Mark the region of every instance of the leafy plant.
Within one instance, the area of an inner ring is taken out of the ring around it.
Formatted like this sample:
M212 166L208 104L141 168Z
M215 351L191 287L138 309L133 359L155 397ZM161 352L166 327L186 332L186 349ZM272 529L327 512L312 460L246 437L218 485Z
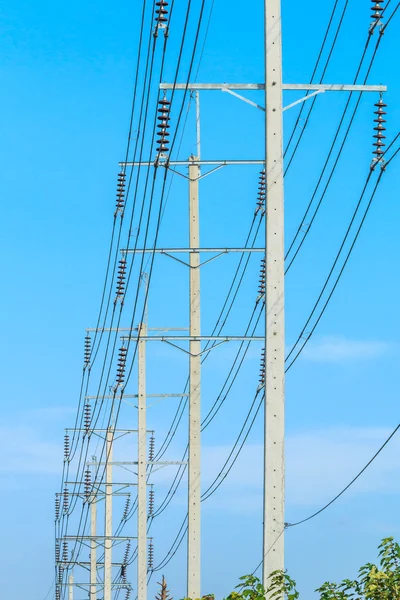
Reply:
M354 580L346 579L339 583L326 582L315 591L319 594L319 600L400 600L400 545L391 537L383 539L378 549L379 562L378 566L371 563L364 565L359 569L358 578ZM266 591L260 581L254 574L242 576L239 584L235 589L225 600L299 600L299 594L296 588L296 583L285 571L276 571L270 575L270 583ZM202 600L214 600L214 595L203 596Z
M393 538L389 537L384 539L379 547L379 566L369 563L361 567L357 579L353 581L347 579L338 584L327 582L323 586L316 590L320 595L320 600L400 600L400 548L399 544L395 542Z
M296 589L296 584L286 572L276 571L270 575L270 584L267 590L265 590L259 579L253 575L245 575L240 578L241 584L235 588L238 590L233 592L224 600L265 600L266 597L272 600L279 600L285 598L285 600L296 600L300 597Z

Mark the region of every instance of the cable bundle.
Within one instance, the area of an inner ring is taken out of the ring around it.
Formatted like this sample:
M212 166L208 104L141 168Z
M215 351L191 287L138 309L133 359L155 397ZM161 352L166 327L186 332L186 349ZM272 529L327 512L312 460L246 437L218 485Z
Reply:
M171 152L174 146L175 138L170 145L168 140L169 116L170 109L169 107L170 103L166 100L166 104L162 105L164 110L159 110L159 111L158 124L159 131L158 152L165 152L163 151ZM150 94L146 91L146 81L149 81L148 92L150 92L150 82L155 80L155 76L152 76L154 53L154 48L152 57L149 43L149 50L147 56L146 69L146 73L148 73L147 69L150 69L150 75L144 77L145 83L143 92L142 105L140 112L140 115L144 114L147 115L146 97L148 98ZM196 52L198 41L201 37L199 36L203 15L205 2L203 0L201 3L200 13L198 19L197 32L189 68L187 75L187 79L189 82L195 60ZM160 0L156 3L157 11L156 13L157 17L157 23L159 27L165 27L168 22L168 11L166 8L169 4L164 0ZM127 350L123 349L121 362L121 350L120 353L120 359L118 365L118 383L125 382L127 378L129 381L130 371L125 376L125 366L127 354ZM188 21L190 26L189 14L190 6L190 1L187 12L187 17L183 32L182 39L181 50L176 71L175 84L179 71L186 33L186 25ZM82 539L78 538L74 545L74 549L71 550L75 559L81 550L85 545ZM75 478L79 482L75 485L81 486L82 476L82 472L85 467L86 456L80 458L81 470L78 466L79 476ZM144 146L140 144L140 135L144 136L145 126L141 119L138 124L137 130L140 134L138 132L138 140L137 147ZM71 502L67 501L66 508L68 508L72 511L80 494L75 492L75 487L72 494L73 498ZM83 511L78 529L78 535L83 533L85 529L87 518L87 512L85 517ZM99 313L101 316L102 307L104 306L105 313L107 316L108 306L108 301L104 292ZM112 252L110 251L109 265L112 267L107 267L106 281L107 283L107 275L113 267ZM182 107L177 120L178 124L181 118L187 93L186 89L182 103ZM96 410L98 402L98 398L93 406L92 412L93 412L92 418L94 421L96 414ZM152 568L153 556L153 548L151 543L151 547L149 551L150 564ZM127 155L129 150L129 140L131 139L132 123L132 118L131 120L131 126L128 138L128 144ZM125 176L121 182L121 191L124 191L125 181ZM129 587L126 592L126 598L128 599L131 593L131 588ZM110 365L114 357L114 346L110 345L113 349L111 354ZM65 523L62 524L66 531L68 527L68 519L65 519ZM102 475L100 474L96 475L96 481L101 482ZM151 34L153 33L154 21L151 17ZM160 83L163 79L163 68L161 68L160 79ZM139 47L139 57L142 44L142 38L140 38ZM138 68L137 73L142 73L141 63ZM142 150L136 160L142 160ZM117 194L117 209L123 207L118 204L119 197ZM65 499L68 498L68 491L64 496L64 509L65 507ZM115 265L112 276L109 281L113 281L115 269ZM151 453L151 458L154 459L154 447ZM118 406L115 420L117 421L119 408ZM143 24L145 13L143 9L142 25ZM137 193L135 191L135 197L132 204L134 205ZM143 38L143 48L146 42L145 38ZM153 190L152 192L150 204L153 200ZM160 201L160 207L159 211L161 211L162 205L162 201ZM135 90L135 95L134 102L136 99L136 86L134 86ZM99 345L100 343L103 329L101 330ZM134 113L132 109L132 114L136 114L136 105ZM110 327L113 327L112 320L111 321ZM145 193L143 196L143 202L144 204ZM150 210L149 214L148 223L150 219ZM141 189L138 193L142 195ZM92 356L92 361L96 360ZM99 324L101 320L99 315ZM104 317L104 322L106 321L106 317ZM100 461L98 471L100 470ZM112 287L110 284L110 288L112 291ZM93 341L93 345L95 345L95 341ZM102 401L100 405L104 405ZM113 236L114 234L114 228L113 230ZM151 274L151 268L150 270L150 276ZM119 320L117 326L119 326ZM104 447L102 451L104 453ZM74 447L73 441L72 446ZM139 206L138 210L140 210ZM59 598L60 594L58 594ZM143 25L142 30L143 32ZM135 153L136 155L136 148ZM111 245L112 247L112 240Z

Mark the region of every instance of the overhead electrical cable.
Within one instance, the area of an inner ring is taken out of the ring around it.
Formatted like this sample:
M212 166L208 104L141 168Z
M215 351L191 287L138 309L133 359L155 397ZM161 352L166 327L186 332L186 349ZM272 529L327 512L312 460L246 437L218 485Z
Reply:
M132 100L131 120L129 130L129 134L127 144L127 148L126 153L130 152L129 151L130 143L130 137L132 126L132 121L133 117L136 98L136 93L138 78L138 74L140 66L139 61L140 61L142 40L143 27L146 4L145 1L143 5L142 15L142 19L141 30L139 38L138 61L136 71L133 102ZM145 71L147 80L147 75L149 59L149 50L148 52L146 62L146 67ZM97 353L96 351L94 356L95 357L91 356L91 365L89 370L89 374ZM152 22L150 19L150 33L149 38L151 41L152 35ZM96 333L94 339L92 343L92 349L94 345L98 327L96 327ZM121 232L122 222L122 217L121 220L120 232ZM110 299L111 290L110 291L108 303ZM80 402L81 400L81 393L80 395ZM82 416L81 418L81 425L82 423ZM103 328L105 325L104 321ZM118 240L119 244L119 242L119 235ZM143 100L142 105L143 107ZM100 312L99 317L100 319ZM78 470L79 472L79 465ZM115 217L114 220L115 223Z
M286 358L286 362L295 351L295 355L284 371L289 371L303 350L313 334L327 308L327 307L338 284L356 243L376 192L384 171L382 170L379 175L363 216L339 273L329 294L310 332L303 338L307 327L316 311L330 280L334 270L341 255L342 251L363 198L369 181L369 177L365 185L348 229L343 240L339 251L334 261L334 263L321 291L317 301L312 310L301 333ZM296 349L301 344L299 350Z
M353 485L366 471L386 447L399 430L400 428L400 424L396 426L396 427L385 441L378 450L368 462L348 484L329 502L320 509L306 518L294 523L287 523L285 528L292 528L303 524L313 519L322 513L326 510L348 491Z
M327 158L312 196L294 237L286 254L285 259L287 260L294 245L301 232L303 234L295 252L286 268L285 273L289 271L311 229L322 203L332 179L352 126L362 97L362 92L358 94L358 99L355 106L343 140L334 164L324 188L320 199L309 223L305 226L306 220L320 185L336 143L341 128L352 98L353 92L350 92L341 120ZM385 30L389 22L385 26L380 29L378 38L363 84L366 84ZM367 40L354 81L356 83L362 67L373 31L373 27L369 33ZM389 1L382 12L382 16L387 9L390 3Z
M232 366L218 395L216 400L202 422L202 427L201 431L205 430L216 416L229 394L238 375L251 344L250 341L246 343L246 347L235 373L230 382L229 379L240 356L241 350L245 342L242 342L240 347L236 355ZM156 517L160 515L170 504L179 487L186 470L186 464L179 465L179 467L164 499L153 515ZM254 333L264 309L263 305L254 326L252 334ZM184 454L182 458L182 462L186 460L188 449L187 445ZM248 328L245 335L247 335L252 320L256 310L254 310L251 317ZM229 382L228 389L222 397L224 389Z
M346 0L342 12L325 64L320 78L318 83L322 84L332 57L340 32L348 6L348 0ZM286 165L284 174L287 174L293 161L298 149L308 124L317 99L317 94L311 102L309 107L307 104L308 111L295 146L287 165ZM337 0L334 5L321 47L309 84L312 84L318 68L329 34L336 11L338 3L338 0ZM285 157L291 145L300 122L303 112L306 107L305 103L303 102L284 153L284 157ZM309 94L307 91L307 97Z
M104 360L102 371L102 375L101 379L103 377L105 366L105 362ZM110 331L110 335L108 336L107 349L109 344L111 332ZM84 464L83 464L82 469L82 476L83 474ZM149 76L149 86L150 84L151 79ZM109 372L110 374L111 362L110 360L110 365ZM88 449L87 447L86 453L86 457L87 455ZM153 54L153 61L154 59L154 52ZM79 477L77 477L77 482L79 479ZM85 460L84 463L86 462L86 458L85 456ZM97 395L98 397L99 395L99 391ZM114 344L114 349L115 347L115 342ZM82 510L82 515L83 513L83 508ZM99 390L100 392L100 387ZM93 424L92 427L93 429ZM76 500L75 503L76 505ZM121 309L122 311L122 308ZM101 383L100 384L101 386ZM96 402L97 404L97 401ZM97 422L97 419L96 420ZM105 444L104 445L105 447ZM104 448L103 449L104 451Z
M400 6L400 2L398 2L393 12L390 16L386 23L383 27L383 30L384 32L391 21L394 17L398 10ZM389 5L389 2L388 3Z
M302 126L300 135L297 141L296 146L288 163L285 169L285 175L286 175L291 165L311 116L311 113L315 105L317 98L317 94L308 108L308 113ZM331 49L324 70L323 74L319 82L322 84L328 66L334 50L347 8L348 2L346 2L336 31ZM337 6L337 1L334 6L321 48L320 53L311 78L309 84L313 83L314 77L316 73L329 32ZM301 107L286 148L284 155L285 156L291 144L297 129L300 123L301 117L306 104L302 103ZM381 19L382 19L390 4L391 0L389 0L383 9L381 15ZM375 21L369 31L369 37L373 34L377 25L377 21ZM393 14L389 19L387 24L382 27L382 33L393 16ZM399 3L396 8L397 9L400 3ZM307 91L307 97L309 94Z
M154 245L155 248L159 229L159 224L161 215L162 203L162 199L160 203L160 208L157 226L156 233L156 237ZM164 177L164 181L163 190L161 196L163 198L166 180L167 176L167 171ZM201 17L200 19L196 35L196 40L198 40L199 29L201 24ZM117 421L120 405L120 401L117 410L117 415L114 421ZM125 384L126 385L128 381L132 367L131 368L126 379ZM195 50L194 50L192 58L191 66L192 68L193 63ZM152 267L151 265L149 277L149 282L151 278L151 273ZM200 14L201 16L204 8L204 3L203 1L202 9ZM147 299L146 297L143 305L146 305ZM131 337L131 336L129 336L128 343L128 348ZM148 225L145 232L148 233ZM131 325L131 332L133 329L133 325ZM133 324L134 314L132 318L132 322ZM123 392L122 390L121 395L122 399ZM190 76L190 69L189 71L189 78ZM181 110L180 115L183 114ZM154 259L154 252L153 254L153 261ZM146 296L148 292L148 288L146 294ZM135 349L135 351L137 347L137 343ZM135 305L136 308L136 302ZM132 363L133 366L133 360Z
M264 393L257 406L248 428L241 441L240 440L245 430L246 425L250 419L252 410L256 404L257 399L262 388L259 388L256 393L245 420L234 444L223 466L216 477L214 481L203 493L200 500L203 502L216 492L228 475L236 462L249 436L264 400ZM229 462L238 447L238 449L230 465Z
M128 159L131 143L133 124L136 114L137 94L141 62L143 35L145 28L145 20L147 0L144 0L142 11L138 45L138 49L136 67L133 90L133 95L127 141L125 156L125 163ZM104 320L103 327L100 332L100 339L101 339L105 325L107 313L108 312L112 291L112 285L115 277L116 261L118 254L118 249L122 228L124 214L124 210L121 214L119 233L116 248L113 270L108 298L106 314ZM152 21L150 18L150 28L149 39L147 47L147 54L145 66L143 90L145 90L148 72L152 34ZM99 329L101 312L104 301L105 290L104 286L99 314L97 322L96 329L93 341L93 347L95 347L96 337ZM141 121L145 93L143 93L140 109L139 122ZM112 245L111 243L107 267L107 275L111 259L111 253ZM134 156L136 154L139 135L135 143ZM98 349L97 349L91 362L94 363ZM126 167L123 167L123 172L125 175ZM116 213L113 221L115 226ZM154 0L153 1L153 8L152 15L154 12Z
M186 534L188 528L187 523L188 517L187 514L171 547L166 556L152 571L156 572L163 569L170 561L174 557L182 542ZM181 539L179 540L180 535Z
M339 150L318 203L315 209L309 224L305 229L303 229L310 210L313 204L334 150L350 104L353 92L350 92L337 129L322 170L319 177L308 205L299 225L295 235L286 253L285 259L288 260L291 252L294 247L299 236L302 234L301 240L298 244L285 269L285 274L289 271L311 229L331 182L350 132L361 101L362 93L359 93L358 99L353 110L352 114ZM373 65L382 37L380 34L376 45L364 80L364 84L366 83ZM354 81L356 83L360 72L364 62L370 39L369 37L363 52Z
M303 336L321 300L329 282L351 230L359 209L373 171L371 170L368 177L361 196L354 211L352 218L334 262L318 298L295 344L287 356L286 362L294 352L302 339L301 346L294 357L286 368L286 372L290 369L301 353L313 334L321 319L334 293L354 248L372 204L374 198L381 180L389 165L400 150L400 147L386 163L381 163L381 169L370 197L363 214L351 244L348 250L341 268L336 278L329 294L311 330L304 340ZM382 156L386 155L388 150L399 137L399 132L393 141Z
M246 348L233 377L226 392L222 398L224 390L228 383L240 355L245 342L242 341L237 352L234 360L219 394L215 402L202 422L202 430L208 427L211 422L219 411L229 394L241 368L251 343L250 341L246 343ZM178 488L181 482L186 469L185 465L181 465L178 470L167 494L163 501L155 513L157 516L167 508ZM162 447L156 455L158 459L162 457L170 444L176 432L183 415L188 400L185 401L179 415L179 406L172 424ZM261 298L257 298L255 305L244 335L248 335L253 319ZM254 334L264 309L264 303L263 303L252 332ZM252 245L253 248L261 222L260 220ZM236 298L238 289L237 289L231 303L230 310ZM188 448L187 446L182 460L185 461ZM243 274L239 281L239 287L243 279ZM250 235L250 233L246 242L246 248ZM184 394L187 388L188 381L185 387ZM169 436L168 444L165 443ZM223 330L221 326L219 333ZM248 264L246 260L246 269ZM207 355L203 359L203 363L204 361ZM232 290L232 285L230 291Z
M198 36L200 24L201 20L200 20L196 36L196 41L198 38ZM167 175L167 173L166 172L164 179L164 188ZM117 411L117 415L118 415L119 410L120 406L120 402ZM193 61L194 57L193 55L191 65L193 65ZM160 203L160 208L162 205L162 200ZM158 232L158 226L156 236L157 238ZM204 2L202 8L203 9L204 7ZM160 217L160 212L159 214L159 219ZM128 343L130 340L129 338ZM117 419L117 417L116 416L116 421ZM201 13L202 15L202 10ZM162 196L163 198L163 193ZM128 377L129 379L129 374ZM194 53L193 54L194 56ZM147 291L148 293L148 290ZM132 330L132 327L131 328ZM126 383L125 384L126 386ZM122 394L121 395L122 397Z
M250 260L250 254L249 252L244 267L234 292L234 287L240 272L243 257L245 253L242 253L238 266L236 270L226 297L214 327L210 336L220 335L224 326L237 298L237 296ZM182 397L180 401L169 429L163 443L156 454L157 460L163 456L170 445L180 423L187 405L187 398ZM253 229L255 221L253 218L247 238L244 247L247 248ZM251 247L254 247L259 231L262 220L261 218L257 227ZM187 391L189 383L189 379L187 379L184 389L183 394ZM224 316L224 312L230 299L230 303L228 309ZM206 360L208 354L205 354L202 363ZM206 344L205 351L209 347ZM221 325L222 318L223 321Z
M147 115L149 100L149 92L151 83L155 53L155 39L152 35L152 17L150 20L150 26L148 50L146 60L145 77L145 81L143 89L143 94L140 111L140 119L142 118L144 107L146 105L145 115ZM107 357L112 335L111 327L112 328L116 306L114 303L113 316L110 326L110 330L108 334L105 352L105 357ZM106 361L104 359L100 377L100 382L98 388L96 406L100 395L100 391L106 367ZM112 359L115 351L115 347L118 333L114 337L113 350L109 363L108 375L105 390L107 386L111 367L112 367ZM146 86L147 76L148 72L148 90L146 93ZM151 51L150 68L149 65L149 61L150 47ZM99 414L95 421L93 429L96 426ZM137 151L138 139L135 148L135 155ZM92 421L95 416L93 410ZM155 1L153 3L153 10L154 12ZM143 134L145 130L145 124L143 127ZM149 42L153 39L153 45ZM134 206L131 213L134 214ZM120 311L120 316L122 311L122 305ZM84 464L81 468L84 469ZM162 77L161 73L160 80ZM103 398L105 393L104 391Z
M293 361L289 365L286 370L290 368L308 341L322 317L339 281L345 267L349 259L365 220L382 177L394 156L391 157L389 161L385 162L385 156L400 136L400 131L381 156L381 169L374 188L366 207L363 215L344 262L326 302L314 326L305 339L303 337L311 320L315 313L333 274L352 229L370 180L378 163L372 165L366 180L360 197L358 201L347 229L330 271L326 279L323 287L305 324L294 345L286 357L286 362L295 351L298 344L303 340L303 343L300 350Z
M251 412L254 407L259 394L261 390L259 388L254 398L248 414L231 451L221 470L213 482L202 495L202 502L206 500L217 490L228 475L236 462L251 431L264 400L264 394L259 402L249 426L241 442L240 439L242 437L245 427L251 416ZM187 514L166 556L154 570L155 571L163 569L172 559L176 554L187 532L187 526L185 527L187 520ZM225 472L225 469L238 446L239 447L233 460Z

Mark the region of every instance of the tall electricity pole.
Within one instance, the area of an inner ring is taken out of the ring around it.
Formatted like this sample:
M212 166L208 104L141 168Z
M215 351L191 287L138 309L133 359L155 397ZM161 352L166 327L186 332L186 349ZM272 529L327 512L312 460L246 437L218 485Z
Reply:
M72 574L71 573L69 577L68 596L68 600L74 600L74 575Z
M201 342L192 338L201 335L200 330L200 252L190 252L189 257L189 289L190 303L189 334L191 338L189 345L189 414L188 489L188 529L187 594L189 598L200 598L200 578L201 516L201 445L200 441L201 431ZM199 157L191 157L189 167L189 248L193 250L200 248L199 223L199 182L200 170L198 164Z
M92 467L93 479L93 493L90 499L90 510L91 526L90 533L91 537L90 544L90 600L97 600L97 538L96 540L97 532L97 495L95 491L96 487L96 468L94 464ZM93 457L93 462L96 463L96 457Z
M137 592L138 600L147 600L147 488L147 444L146 415L147 405L146 382L146 340L141 338L147 336L147 324L143 322L139 328L138 357L138 463L137 467L138 479L138 499L137 522L138 537L137 546Z
M263 574L262 578L264 589L268 588L270 574L275 571L284 569L284 504L285 482L284 431L285 405L285 355L284 254L284 195L283 172L282 38L281 33L281 0L265 0L265 108L266 198L265 243L266 279L265 342L266 360L265 364L264 459L263 547Z
M104 600L112 600L111 596L112 592L112 547L113 543L112 534L112 514L113 494L112 471L112 457L114 434L114 422L106 433L106 463L105 486L105 527L104 550Z

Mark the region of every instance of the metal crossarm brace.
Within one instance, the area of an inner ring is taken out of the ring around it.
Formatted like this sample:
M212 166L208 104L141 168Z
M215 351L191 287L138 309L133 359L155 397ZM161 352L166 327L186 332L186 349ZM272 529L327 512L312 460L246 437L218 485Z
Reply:
M265 85L262 83L193 83L186 84L160 83L160 90L189 90L224 91L228 90L257 91L265 91ZM365 92L383 92L387 91L387 86L381 85L326 84L304 84L300 83L296 84L289 84L281 84L281 89L287 91L297 91L301 90L310 91L320 90L325 92L330 91Z
M264 252L264 248L156 248L158 249L150 248L145 248L143 249L125 249L121 250L121 254L159 253L157 254L186 253L190 254L209 253L260 253Z
M124 340L135 340L140 339L148 341L187 341L191 342L208 341L263 341L265 337L261 336L144 336L139 338L135 336L122 336L121 339Z

